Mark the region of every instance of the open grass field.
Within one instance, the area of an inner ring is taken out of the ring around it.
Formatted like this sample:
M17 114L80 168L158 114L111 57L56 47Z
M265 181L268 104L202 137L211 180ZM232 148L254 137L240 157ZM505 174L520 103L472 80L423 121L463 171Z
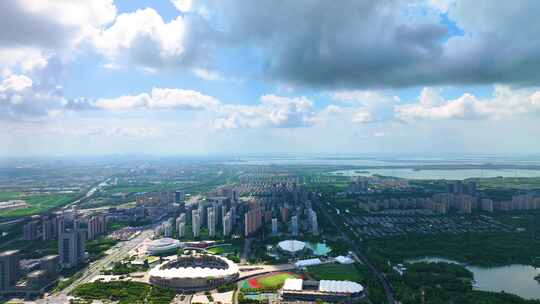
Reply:
M29 206L27 208L12 210L5 211L0 213L0 217L18 217L31 215L40 213L48 210L66 205L73 201L77 198L77 194L42 194L38 195L34 195L27 197L20 197L20 199L24 199Z
M354 265L349 265L335 264L325 264L307 267L307 271L310 276L317 280L340 280L361 281L362 277Z
M233 244L226 244L218 246L207 249L207 251L213 254L220 255L224 255L236 253L240 252L242 249L239 245Z
M11 191L7 191L5 192L0 192L0 201L5 201L14 199L18 199L21 193L19 192Z
M246 280L242 285L242 290L276 290L282 287L284 283L287 278L301 278L301 275L289 272L281 272L251 279Z

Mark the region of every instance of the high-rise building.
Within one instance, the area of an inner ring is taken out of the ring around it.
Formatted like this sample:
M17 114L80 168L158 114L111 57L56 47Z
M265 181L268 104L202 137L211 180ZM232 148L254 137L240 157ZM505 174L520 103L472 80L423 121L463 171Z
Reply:
M184 204L185 200L185 192L181 190L177 190L176 192L175 190L175 203L180 204Z
M92 240L106 232L106 221L104 216L102 215L97 215L89 218L87 222L87 240Z
M299 228L298 217L296 215L291 217L291 234L294 236L298 236L299 234Z
M38 229L39 224L37 220L33 220L23 226L23 240L31 241L39 238Z
M489 212L493 212L493 202L492 200L487 198L483 198L481 201L481 210Z
M0 252L0 291L4 291L15 285L19 278L21 273L20 269L19 260L19 250L10 250L8 251Z
M316 236L319 234L318 225L317 214L313 209L309 209L309 216L311 231L312 234Z
M54 277L57 275L59 268L59 256L57 255L49 255L40 259L40 269L45 271L49 277Z
M244 218L244 232L246 237L252 234L258 230L262 225L262 212L260 208L254 208L256 209L252 209L245 213Z
M274 235L278 233L278 223L277 218L272 218L272 234L274 234Z
M283 223L287 223L289 220L289 211L288 207L282 207L280 210L281 215L281 219Z
M57 235L55 229L55 220L48 217L47 217L43 219L42 224L42 240L46 241L56 239Z
M164 221L162 225L163 233L164 236L170 238L173 236L173 228L170 222L168 221Z
M196 238L200 235L200 227L201 225L199 211L197 210L192 210L192 227L193 237Z
M60 237L58 242L59 246L60 264L62 268L70 268L74 267L78 265L84 261L85 253L85 231L76 228L71 230L63 232Z
M231 234L232 230L232 224L231 213L229 212L227 213L226 213L222 220L223 224L223 237L228 236Z
M180 222L177 227L177 231L178 237L179 239L184 237L185 235L185 222Z
M215 237L216 233L216 208L214 207L210 207L207 209L207 213L208 221L207 219L208 227L208 232L210 237Z

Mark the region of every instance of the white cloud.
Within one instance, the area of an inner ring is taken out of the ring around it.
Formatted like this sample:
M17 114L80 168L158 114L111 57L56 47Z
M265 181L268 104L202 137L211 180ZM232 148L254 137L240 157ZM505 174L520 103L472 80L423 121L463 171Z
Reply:
M119 63L124 62L137 64L146 67L163 67L169 64L177 64L183 60L184 50L184 40L186 33L186 26L183 17L179 16L171 21L166 23L158 13L152 8L140 9L134 12L120 14L116 19L113 25L107 28L94 36L93 42L97 50L105 56L112 62Z
M220 104L219 100L211 96L205 95L199 92L191 90L160 88L153 88L150 93L144 93L136 95L128 95L115 98L96 100L93 106L99 109L116 111L142 109L168 109L191 110L212 110Z
M538 101L539 91L533 92L524 89L520 90L513 90L508 87L502 86L495 86L494 92L492 98L480 99L469 93L464 94L458 98L451 100L446 100L440 95L438 91L430 88L424 88L421 93L416 103L404 105L395 106L396 117L405 121L411 121L417 119L428 119L432 120L453 119L462 119L485 118L500 119L518 115L532 114L540 111L540 104Z
M351 121L355 123L369 123L377 121L385 121L393 118L393 106L400 102L399 97L390 95L383 92L367 90L343 90L334 92L330 95L332 100L346 104L348 106L342 108L342 112L346 112L350 113Z
M35 86L31 78L25 75L10 74L9 72L3 75L0 81L0 119L17 120L38 118L50 115L54 115L63 108L66 102L64 98L56 88L52 88L45 86Z
M84 40L101 27L113 21L116 14L116 8L111 0L95 0L91 1L77 0L57 0L53 1L35 0L0 1L0 26L2 30L0 34L0 66L12 68L20 65L24 72L37 68L43 68L47 63L48 57L57 56L69 57L72 51Z
M249 128L261 128L265 127L276 128L293 128L307 126L311 125L314 121L315 115L312 101L305 97L297 97L291 98L278 96L270 94L261 96L261 104L253 106L236 105L222 106L220 112L224 113L226 117L221 117L215 120L214 127L218 129Z
M11 91L18 92L23 91L23 90L32 86L32 80L26 76L24 75L7 75L7 76L0 84L0 93L3 93L7 91Z
M172 0L173 5L181 12L185 13L190 11L192 8L192 0Z
M363 111L359 111L355 113L352 119L353 122L360 123L368 123L373 121L373 117L372 117L371 113Z

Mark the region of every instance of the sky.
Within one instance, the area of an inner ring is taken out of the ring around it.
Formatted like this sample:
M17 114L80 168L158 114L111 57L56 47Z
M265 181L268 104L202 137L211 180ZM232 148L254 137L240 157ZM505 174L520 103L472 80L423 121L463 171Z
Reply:
M540 0L499 1L423 0L401 1L344 0L340 1L306 0L147 0L0 0L0 157L127 154L198 155L297 153L330 154L435 154L439 153L540 154L540 64Z

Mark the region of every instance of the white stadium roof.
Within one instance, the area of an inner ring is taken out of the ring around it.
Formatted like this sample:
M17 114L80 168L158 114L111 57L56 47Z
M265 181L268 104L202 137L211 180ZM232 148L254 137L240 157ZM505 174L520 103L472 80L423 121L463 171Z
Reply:
M318 265L319 265L323 262L318 258L313 258L315 259L310 259L300 260L296 262L295 262L294 266L298 268L311 266Z
M301 291L303 286L303 281L304 280L300 279L287 278L284 283L283 288L284 290L297 291Z
M340 293L359 293L364 290L363 286L355 282L349 281L344 281L324 280L319 281L319 292Z
M212 277L216 278L221 277L226 277L238 273L239 269L237 265L233 262L228 259L218 256L214 256L217 258L222 260L227 263L228 266L227 269L222 269L206 267L181 267L175 268L161 269L163 264L157 266L151 269L149 274L151 277L172 278L205 278Z
M286 240L278 243L278 245L281 250L293 253L299 252L305 249L306 245L304 242L296 240Z
M157 254L170 251L179 248L181 245L179 241L175 239L167 238L162 238L160 239L154 240L150 242L147 248L147 252L150 254Z

